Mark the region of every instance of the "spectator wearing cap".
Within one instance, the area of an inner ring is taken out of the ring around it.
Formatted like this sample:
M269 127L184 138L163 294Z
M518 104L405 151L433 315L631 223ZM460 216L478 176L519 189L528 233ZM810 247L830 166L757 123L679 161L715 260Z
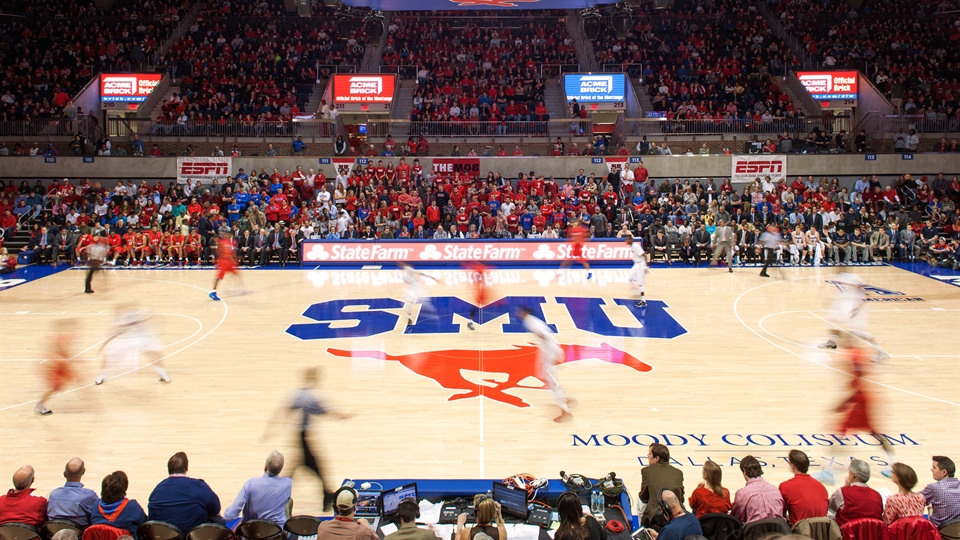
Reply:
M883 501L879 493L866 485L870 478L870 468L867 462L855 459L850 462L844 487L837 489L830 497L828 507L828 516L834 519L841 526L852 520L863 518L882 519L883 509Z
M762 468L757 458L748 455L740 463L740 468L746 481L746 485L736 492L731 514L745 524L764 519L768 519L783 516L784 504L783 497L777 488L762 478Z
M13 488L8 491L6 495L0 497L0 523L21 523L38 527L47 521L47 499L32 494L35 489L31 487L35 479L35 473L33 467L26 465L16 471L13 477Z
M805 453L799 450L792 450L788 456L788 462L794 477L780 484L779 489L783 500L784 510L792 527L798 522L807 518L826 517L827 511L828 493L823 484L808 474L809 464L809 458Z
M335 515L334 519L322 522L317 530L317 540L378 540L378 536L365 519L354 521L357 499L357 493L352 488L344 487L337 492L335 499Z
M929 484L920 492L932 509L929 518L931 522L938 527L952 521L960 519L960 481L955 477L956 467L953 461L945 456L933 456L933 462L931 470L935 482Z

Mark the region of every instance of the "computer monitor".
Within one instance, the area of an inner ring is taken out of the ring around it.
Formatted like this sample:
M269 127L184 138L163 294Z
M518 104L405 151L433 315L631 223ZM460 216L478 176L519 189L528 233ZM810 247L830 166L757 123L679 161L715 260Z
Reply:
M357 492L357 500L355 516L360 517L376 517L381 515L380 504L381 492L376 490L361 490Z
M367 125L363 124L362 124L358 126L358 133L361 134L367 134Z
M411 483L394 488L383 492L381 497L382 509L385 519L390 520L396 515L400 501L404 499L410 498L419 503L417 487L417 483Z
M513 516L526 521L528 510L527 491L503 484L502 482L493 482L492 494L494 501L501 505L501 510L503 514Z

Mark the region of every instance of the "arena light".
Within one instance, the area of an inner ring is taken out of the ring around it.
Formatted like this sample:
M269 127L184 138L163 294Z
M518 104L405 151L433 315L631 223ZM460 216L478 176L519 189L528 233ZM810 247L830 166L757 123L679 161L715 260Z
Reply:
M324 6L327 8L336 8L339 4L339 0L324 0Z
M381 36L385 33L384 20L384 15L382 11L374 11L365 17L365 31L370 46L374 47L378 47Z
M294 0L297 8L298 16L303 18L307 18L312 16L312 11L314 0Z
M596 8L587 8L581 11L581 15L584 33L586 38L592 41L598 38L601 29L602 21L602 17Z
M612 24L616 32L618 39L627 39L633 24L632 12L625 2L620 2L613 11L612 20Z
M356 21L354 15L348 9L341 5L336 11L335 16L337 23L337 31L339 39L348 39L355 28Z

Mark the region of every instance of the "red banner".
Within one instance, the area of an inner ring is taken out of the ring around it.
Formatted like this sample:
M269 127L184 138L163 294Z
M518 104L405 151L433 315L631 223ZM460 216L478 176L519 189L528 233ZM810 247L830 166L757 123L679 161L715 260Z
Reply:
M395 86L395 76L391 74L335 74L333 84L333 98L335 103L391 103Z
M543 241L532 240L446 241L429 242L417 241L368 242L326 241L308 241L303 246L303 261L307 263L384 263L401 262L418 263L465 262L474 261L511 263L520 262L548 264L570 259L571 246L568 242L547 240ZM606 261L625 260L631 258L629 247L622 241L612 239L608 241L589 241L582 247L583 259Z
M163 74L141 74L132 73L128 74L101 74L100 82L101 102L143 102L149 97L155 88L162 80Z

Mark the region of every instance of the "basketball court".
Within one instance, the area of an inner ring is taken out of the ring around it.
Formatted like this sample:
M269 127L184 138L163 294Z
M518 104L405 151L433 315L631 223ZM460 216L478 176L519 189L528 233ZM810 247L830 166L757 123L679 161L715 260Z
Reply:
M785 268L766 281L752 268L725 270L656 267L647 280L647 309L634 308L626 269L599 269L589 282L583 270L493 270L488 278L493 302L470 332L465 307L473 295L467 271L427 269L426 289L434 310L414 308L415 325L407 327L403 311L403 283L398 270L244 270L242 286L229 276L220 289L222 303L207 298L214 273L209 270L106 270L93 281L96 294L83 295L83 271L68 270L0 292L0 477L7 479L23 463L35 466L37 492L44 495L63 482L62 467L74 455L86 460L86 485L98 491L103 475L122 469L130 476L129 495L145 504L150 491L166 474L166 459L181 449L190 456L189 476L204 478L227 506L247 478L262 474L264 458L275 447L286 455L288 475L299 460L293 416L273 421L299 383L304 367L323 366L320 390L334 409L355 415L346 421L321 416L312 435L331 479L358 478L500 478L519 473L556 478L560 470L598 477L615 470L635 497L650 442L667 443L692 492L706 458L724 466L724 484L733 491L744 485L736 460L750 453L763 459L766 478L776 484L790 476L784 458L792 447L805 450L817 465L856 457L874 461L872 486L896 489L878 473L886 456L870 435L835 437L833 409L846 392L849 379L835 354L817 348L829 329L824 314L833 296L835 268ZM932 454L960 457L960 287L891 266L854 268L868 286L870 328L891 356L869 376L882 407L876 423L925 484ZM113 316L132 300L159 336L171 384L162 384L147 365L94 386L99 367L98 349L111 332ZM558 379L576 399L572 422L553 423L557 410L532 369L531 337L509 321L513 307L533 304L556 329L567 356ZM52 416L35 416L33 407L44 388L42 365L58 320L77 320L76 365L82 379L49 403ZM309 472L294 473L294 512L320 514L320 489Z

